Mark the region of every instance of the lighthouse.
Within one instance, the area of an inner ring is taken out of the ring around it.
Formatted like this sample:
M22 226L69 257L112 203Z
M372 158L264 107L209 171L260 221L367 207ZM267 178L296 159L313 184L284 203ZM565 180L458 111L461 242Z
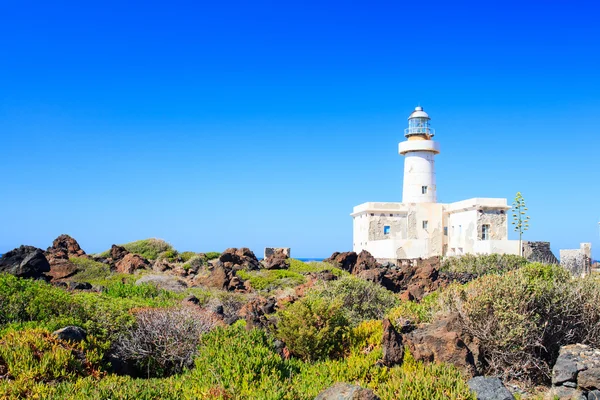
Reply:
M437 202L435 167L434 157L440 152L438 143L432 140L435 132L430 126L430 116L418 105L408 118L408 127L404 130L407 140L399 143L399 154L405 157L404 169L403 192L403 203L433 203Z

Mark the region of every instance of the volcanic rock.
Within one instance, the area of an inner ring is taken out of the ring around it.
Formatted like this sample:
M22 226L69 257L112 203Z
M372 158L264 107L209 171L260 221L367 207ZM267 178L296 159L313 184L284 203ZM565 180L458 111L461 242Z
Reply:
M23 278L32 278L36 279L40 278L47 279L46 273L50 271L50 266L42 250L31 246L20 246L20 247L12 250L4 254L0 259L0 272L4 272Z
M131 274L140 269L147 269L151 264L144 258L136 254L129 253L114 265L117 271L117 272Z

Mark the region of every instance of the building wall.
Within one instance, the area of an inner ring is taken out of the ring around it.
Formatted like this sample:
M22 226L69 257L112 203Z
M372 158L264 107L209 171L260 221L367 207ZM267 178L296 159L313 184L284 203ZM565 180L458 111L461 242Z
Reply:
M477 240L478 228L477 223L478 221L477 210L463 210L465 211L460 211L449 213L448 218L448 255L460 255L473 252L475 247L475 243Z
M580 249L570 250L560 250L560 265L569 270L573 275L580 276L584 276L591 273L591 243L581 243Z

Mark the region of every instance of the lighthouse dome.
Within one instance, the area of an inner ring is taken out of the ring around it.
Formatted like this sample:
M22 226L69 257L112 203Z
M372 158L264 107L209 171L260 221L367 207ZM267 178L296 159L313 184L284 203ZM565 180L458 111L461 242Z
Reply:
M429 115L425 112L421 106L417 106L413 112L412 112L408 118L408 119L419 118L430 119Z

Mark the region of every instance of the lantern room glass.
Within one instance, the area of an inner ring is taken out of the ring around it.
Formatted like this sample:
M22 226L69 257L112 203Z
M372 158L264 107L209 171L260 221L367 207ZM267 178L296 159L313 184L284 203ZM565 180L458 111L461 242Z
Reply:
M430 134L430 125L429 118L419 117L409 119L408 124L408 134Z

